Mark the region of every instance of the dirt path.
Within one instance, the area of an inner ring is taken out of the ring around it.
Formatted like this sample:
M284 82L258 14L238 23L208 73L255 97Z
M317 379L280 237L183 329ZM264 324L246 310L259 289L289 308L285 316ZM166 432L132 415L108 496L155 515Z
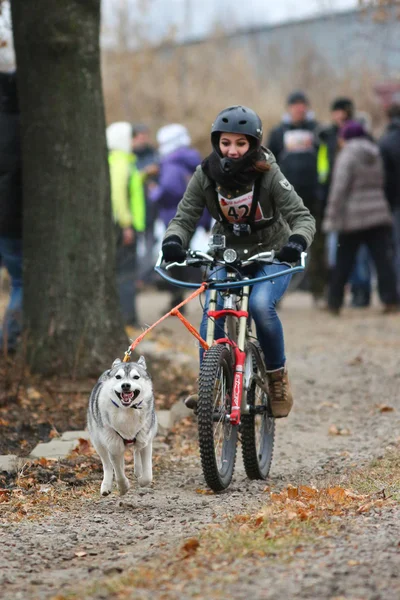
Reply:
M278 490L288 485L318 485L335 480L351 468L357 468L382 455L399 441L400 409L400 316L381 317L378 307L362 311L346 310L339 320L321 312L314 312L306 296L292 294L280 312L285 326L289 370L295 394L295 407L289 419L278 422L275 454L269 485ZM227 513L255 512L266 503L265 482L248 482L239 461L234 481L227 492L217 496L200 493L205 488L196 454L180 450L176 435L174 441L158 439L156 477L152 490L139 490L135 484L126 496L101 499L94 492L69 503L67 508L55 507L51 515L38 520L2 524L0 528L0 587L3 600L50 598L67 590L79 581L95 581L101 576L130 570L145 560L151 565L165 546L173 549L211 523L221 522ZM373 513L358 519L343 519L340 525L346 532L318 539L295 560L288 562L269 557L255 566L244 565L240 584L225 581L223 585L215 579L189 584L181 594L159 597L247 598L279 599L300 598L362 600L393 600L400 597L398 573L400 533L400 510L395 505L381 514ZM155 304L143 297L140 305L148 321L154 320ZM93 598L109 598L108 592L97 590ZM181 324L173 323L171 335L177 335ZM187 337L179 332L180 345L186 344ZM144 592L135 598L158 597ZM195 357L195 347L190 343L187 350Z

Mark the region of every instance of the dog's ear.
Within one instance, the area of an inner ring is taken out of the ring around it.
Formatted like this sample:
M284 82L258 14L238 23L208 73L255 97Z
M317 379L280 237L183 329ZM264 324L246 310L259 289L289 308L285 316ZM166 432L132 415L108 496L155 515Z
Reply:
M146 370L146 363L145 359L143 355L141 355L137 362L137 364Z
M122 362L121 359L117 358L116 358L113 363L112 366L113 369L115 367Z

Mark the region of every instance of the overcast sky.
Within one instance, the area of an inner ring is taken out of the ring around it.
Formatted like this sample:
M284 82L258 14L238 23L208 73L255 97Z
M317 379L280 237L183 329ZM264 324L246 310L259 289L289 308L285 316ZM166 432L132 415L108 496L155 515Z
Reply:
M105 45L112 44L115 37L115 28L118 22L118 12L127 10L130 16L123 21L126 23L128 36L135 40L135 25L139 24L141 33L149 40L156 41L169 33L174 28L176 39L180 40L200 37L208 34L217 22L228 29L233 29L275 23L312 16L322 12L329 12L357 7L358 0L102 0L102 40ZM12 61L12 50L9 13L7 3L0 19L0 39L8 40L8 46L0 50L0 60Z
M103 0L103 23L106 40L117 22L118 6L129 7L130 16L129 20L133 27L135 21L141 20L141 31L147 35L148 39L154 40L167 34L171 27L175 27L177 39L203 36L218 22L229 29L276 23L294 19L299 19L323 13L356 7L359 0Z

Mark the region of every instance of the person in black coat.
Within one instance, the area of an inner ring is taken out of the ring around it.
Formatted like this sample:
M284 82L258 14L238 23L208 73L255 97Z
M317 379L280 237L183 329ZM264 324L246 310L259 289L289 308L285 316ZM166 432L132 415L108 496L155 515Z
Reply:
M388 109L387 114L389 121L388 127L385 133L382 137L379 143L380 148L383 159L385 171L385 188L386 196L393 212L394 222L394 238L396 254L396 268L397 278L400 294L400 104L392 104Z
M15 350L22 326L22 191L21 158L18 101L17 96L16 73L0 72L0 250L1 264L5 267L9 274L11 282L11 292L9 302L3 322L0 326L0 352L11 352Z
M321 229L321 222L322 216L317 167L318 135L319 126L311 111L308 97L301 91L294 91L287 97L287 110L278 126L271 130L266 140L266 146L275 156L281 170L301 198L316 220L317 228L309 261L308 276L302 284L302 289L309 289L317 303L323 297L326 283L326 263L324 253L324 236Z

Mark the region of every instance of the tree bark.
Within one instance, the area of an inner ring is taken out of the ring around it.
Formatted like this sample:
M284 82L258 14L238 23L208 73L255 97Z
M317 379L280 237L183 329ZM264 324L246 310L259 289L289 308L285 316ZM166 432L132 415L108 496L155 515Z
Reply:
M117 298L115 275L115 244L111 212L109 175L105 134L105 122L100 67L99 31L100 27L100 0L13 0L11 4L21 115L24 205L24 343L27 361L32 370L44 374L71 374L78 377L101 372L117 356L123 354L127 346Z

